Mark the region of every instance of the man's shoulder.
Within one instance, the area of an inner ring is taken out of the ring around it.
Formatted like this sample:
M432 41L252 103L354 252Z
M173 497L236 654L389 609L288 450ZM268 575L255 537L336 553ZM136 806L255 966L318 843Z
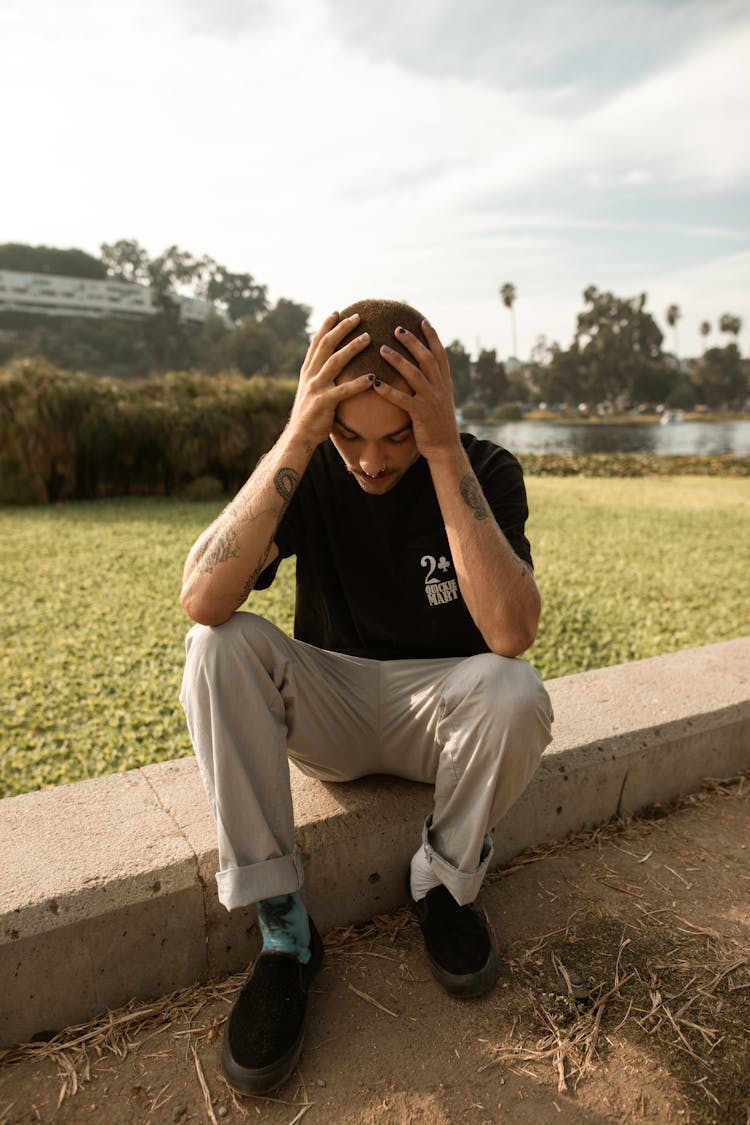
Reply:
M490 440L479 438L469 432L461 432L460 439L475 472L488 467L493 469L512 468L520 471L520 463L515 455L505 448Z

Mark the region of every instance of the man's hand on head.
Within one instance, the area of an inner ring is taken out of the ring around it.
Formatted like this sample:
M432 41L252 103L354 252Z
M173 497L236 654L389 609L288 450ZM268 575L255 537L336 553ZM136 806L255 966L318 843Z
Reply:
M413 394L404 391L378 380L373 383L374 391L408 413L412 421L414 438L419 451L428 461L453 454L460 445L452 382L448 357L437 334L428 321L424 320L421 327L428 344L428 348L404 327L397 327L394 334L400 344L406 348L412 357L411 362L393 348L383 344L379 352L382 356L406 382Z
M298 387L288 426L314 448L327 439L332 429L336 409L341 402L371 387L373 376L364 375L337 385L335 381L349 362L369 344L369 334L363 333L336 352L337 345L352 331L359 320L359 313L340 321L338 312L333 312L322 324L312 339L301 369Z

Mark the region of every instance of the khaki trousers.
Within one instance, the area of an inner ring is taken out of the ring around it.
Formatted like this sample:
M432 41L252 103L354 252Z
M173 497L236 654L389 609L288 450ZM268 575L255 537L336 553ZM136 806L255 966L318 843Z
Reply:
M259 615L239 612L219 627L193 626L186 639L187 658L180 697L206 792L217 824L220 869L217 875L219 900L229 910L301 888L303 868L295 852L288 758L308 775L330 782L343 782L371 774L389 774L435 785L434 808L423 829L424 850L436 875L461 905L474 900L493 854L488 833L526 788L551 737L552 712L549 698L538 675L523 661L487 653L464 658L376 661L322 650L292 639Z

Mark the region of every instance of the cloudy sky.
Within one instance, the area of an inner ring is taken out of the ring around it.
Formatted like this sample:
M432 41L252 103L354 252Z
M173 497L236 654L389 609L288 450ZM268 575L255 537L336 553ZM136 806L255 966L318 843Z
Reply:
M662 326L668 303L680 304L679 346L683 355L699 352L698 324L730 311L743 317L742 351L750 345L750 5L741 0L230 0L3 0L0 10L0 93L3 116L0 240L99 249L101 242L135 237L154 255L171 243L253 274L275 298L286 296L312 306L314 320L360 296L404 298L428 315L444 339L511 352L510 324L497 290L507 280L516 285L519 352L525 358L540 333L568 346L588 283L629 297L643 291Z

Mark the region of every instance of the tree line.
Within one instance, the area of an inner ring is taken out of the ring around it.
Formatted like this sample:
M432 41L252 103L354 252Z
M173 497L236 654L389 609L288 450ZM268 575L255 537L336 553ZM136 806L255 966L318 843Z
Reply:
M606 404L613 408L663 404L674 408L691 409L699 403L716 410L746 410L750 391L750 367L740 354L736 340L743 325L740 317L727 313L718 318L718 330L734 338L727 346L706 348L699 359L680 360L676 326L681 314L678 305L669 305L665 319L674 332L674 352L665 351L663 333L647 307L646 293L626 299L592 285L583 292L584 308L578 315L573 340L567 350L541 336L533 347L530 364L502 363L493 349L482 349L474 361L458 339L447 347L456 388L456 400L465 407L465 415L504 417L515 407L543 401L551 405ZM509 309L514 345L516 351L515 286L507 282L498 290L503 307ZM713 328L709 321L702 321L700 332L704 341Z
M152 258L137 241L125 239L102 245L100 260L78 249L65 250L14 244L0 245L0 269L143 284L151 290L154 312L142 318L65 316L0 311L0 364L14 358L42 356L62 368L131 379L171 370L196 368L211 374L233 368L245 376L296 377L307 349L310 308L284 297L271 304L266 286L256 282L251 273L233 272L206 255L198 257L173 245ZM193 296L212 303L218 312L199 324L185 321L176 296Z
M198 256L172 245L153 258L135 239L102 244L100 259L81 251L8 244L0 247L0 268L139 283L151 288L154 314L136 320L113 317L82 318L0 313L0 362L41 356L63 371L141 380L151 375L151 400L155 402L158 377L170 371L196 370L215 378L228 371L247 378L296 379L309 341L310 308L283 297L271 304L266 287L247 272L233 272L207 255ZM718 318L718 329L733 339L725 347L707 347L699 358L680 362L678 332L680 308L673 304L666 311L666 322L673 335L673 353L666 351L664 334L649 310L645 293L625 298L591 285L585 290L572 341L568 349L539 336L529 363L503 362L494 349L482 349L474 359L458 338L447 345L457 403L468 417L512 417L527 405L609 404L612 409L645 404L690 409L700 402L715 410L745 409L750 393L748 362L741 357L736 341L743 322L728 312ZM177 295L200 297L218 310L199 325L183 320ZM516 287L508 281L499 288L500 303L510 316L514 353L517 349L515 313ZM699 329L705 342L712 328L706 320Z

